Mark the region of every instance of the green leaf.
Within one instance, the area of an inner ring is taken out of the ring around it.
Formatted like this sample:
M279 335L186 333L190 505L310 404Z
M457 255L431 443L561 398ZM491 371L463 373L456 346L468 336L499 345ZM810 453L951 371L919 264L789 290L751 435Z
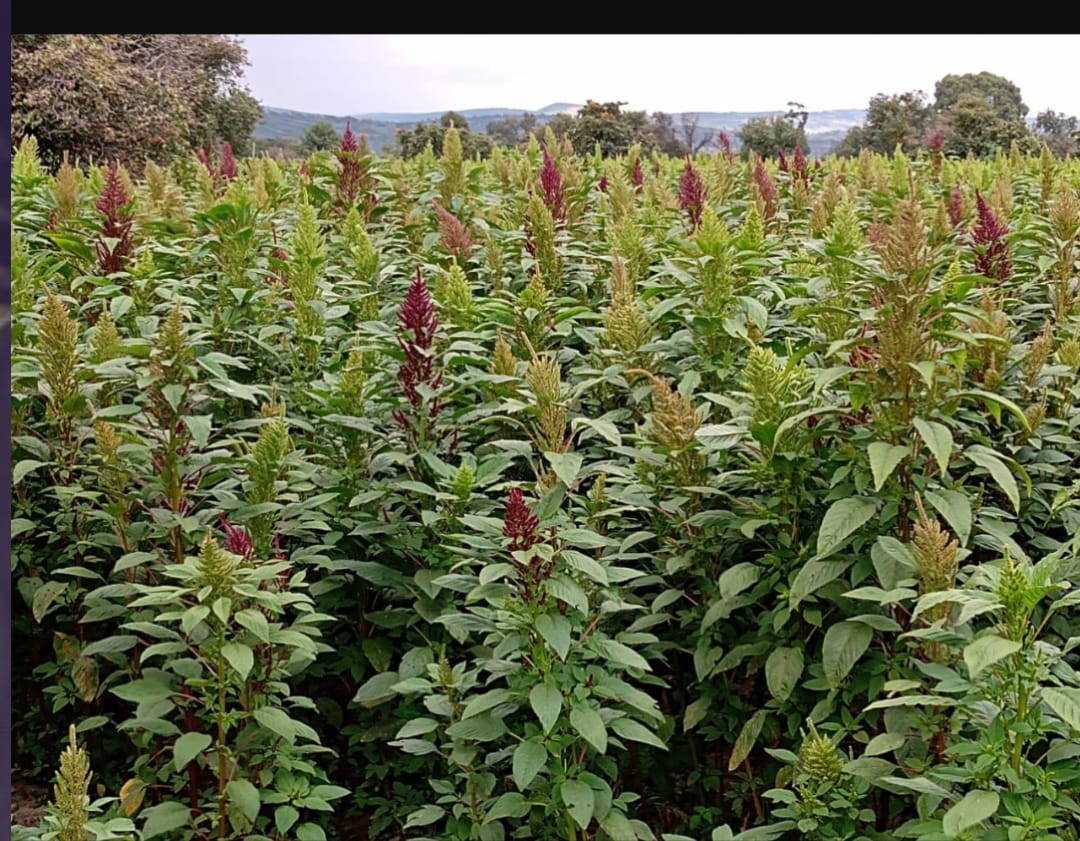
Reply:
M665 743L654 733L648 728L633 719L624 717L616 719L611 722L610 729L622 738L654 746L667 751Z
M838 500L832 504L824 516L818 535L817 552L813 560L820 561L838 550L852 534L873 517L877 509L878 500L862 497L852 497Z
M326 837L324 831L318 824L308 823L304 823L296 827L295 832L296 841L326 841Z
M621 435L616 425L611 421L604 419L590 419L582 418L579 422L583 425L588 426L592 428L613 446L619 446L621 443Z
M521 742L513 753L512 766L512 771L515 782L519 789L526 789L546 763L548 754L546 749L541 743L531 740Z
M875 482L875 491L880 491L893 471L911 452L907 446L893 445L883 442L874 442L868 446L867 450L872 474Z
M916 418L913 424L937 461L941 476L946 475L954 444L952 433L947 426L940 423Z
M792 583L789 594L790 605L793 610L807 597L825 585L839 577L850 565L852 561L824 561L810 560L800 569Z
M696 699L685 708L683 725L684 731L688 732L691 730L705 718L711 706L711 698L707 696Z
M480 714L499 705L516 699L516 694L506 689L494 689L477 696L467 703L461 715L461 719L467 719Z
M503 720L489 715L480 715L453 723L447 728L446 733L453 738L483 742L495 740L506 734L507 728Z
M862 756L872 757L891 752L901 747L905 744L906 740L904 735L900 733L889 733L885 732L874 736L867 745Z
M974 827L993 816L997 811L1000 801L999 795L995 792L975 790L968 792L961 801L950 808L942 818L942 825L943 831L949 838L955 838L968 829Z
M250 781L243 779L232 779L226 787L226 795L230 803L250 822L254 823L259 814L260 806L260 793Z
M871 556L875 571L882 586L890 591L896 588L898 582L905 578L913 577L917 570L917 564L909 547L905 544L893 537L881 535L871 548Z
M763 709L754 713L743 725L733 746L729 761L728 770L733 772L747 758L760 733L767 715L767 711Z
M924 495L933 508L942 516L955 533L962 546L966 546L971 533L973 520L970 500L968 496L960 491L946 490L933 491L928 489Z
M586 829L591 821L595 810L595 796L591 787L580 780L566 780L560 788L560 796L562 801L566 806L572 817L581 829Z
M984 447L974 445L965 449L965 456L975 464L987 470L1008 498L1015 511L1019 514L1020 508L1020 501L1019 488L1011 471L995 452Z
M1080 732L1080 690L1072 688L1060 688L1046 687L1041 692L1042 700L1053 710L1055 714L1073 730Z
M284 739L291 744L295 743L297 736L303 734L313 735L314 731L306 725L291 719L285 711L274 707L263 707L256 709L253 713L254 719L262 726Z
M867 649L873 637L873 629L864 624L850 621L844 621L831 626L826 633L823 643L823 665L826 678L832 689L838 689L854 665Z
M793 647L781 647L773 650L766 661L765 668L766 681L770 694L779 701L785 701L790 695L802 674L804 667L804 658L801 650Z
M189 808L184 804L174 801L168 801L143 811L145 819L142 830L142 837L143 841L189 825L191 821L191 814Z
M67 590L68 584L60 581L47 581L34 594L32 605L32 615L39 624L48 613L54 601Z
M601 754L606 752L607 742L607 731L603 721L597 712L591 708L582 706L575 706L571 709L569 718L571 726L591 745Z
M535 685L529 695L530 704L542 726L544 733L550 733L560 715L563 701L561 692L551 684L543 683Z
M572 488L580 472L583 462L583 456L578 453L564 453L546 452L545 455L551 465L556 476L568 489Z
M294 807L284 803L275 810L275 825L279 833L283 835L286 834L299 818L299 811Z
M543 614L536 619L536 629L544 639L556 652L561 661L565 661L569 650L571 639L571 625L568 619L560 614Z
M443 808L431 804L427 804L409 815L404 828L409 829L415 827L420 827L427 826L439 820L446 813Z
M25 459L15 463L12 473L12 486L18 485L26 475L42 467L46 466L46 462L30 459Z
M254 665L254 655L251 648L240 643L226 643L221 649L222 655L229 664L239 675L242 680L246 680Z
M610 639L595 639L591 640L591 647L612 662L625 667L640 669L644 671L651 671L649 664L642 656L624 644Z
M397 694L392 690L393 686L399 682L399 674L395 671L389 671L374 675L359 688L354 696L353 701L360 704L366 708L371 708L391 699Z
M139 704L146 703L154 703L169 698L173 693L168 684L155 680L144 678L133 681L110 690L115 695L123 700Z
M1020 642L1006 639L996 634L991 633L980 637L966 646L963 652L963 657L969 672L969 676L972 680L988 667L1020 650L1022 646Z
M739 594L755 583L760 578L760 568L755 564L748 562L741 562L726 570L720 575L717 583L722 598L727 599Z
M261 611L249 608L237 612L234 617L237 623L251 631L261 642L270 643L270 629L268 621L266 617Z
M192 760L212 744L212 739L208 734L196 732L187 732L177 739L173 746L174 760L177 771L183 771Z
M991 403L995 410L997 406L1003 407L1017 418L1026 432L1031 432L1030 424L1020 407L1012 401L1002 396L981 390L968 390L952 394L953 398L972 397ZM1000 415L1000 411L995 411L996 416Z
M529 805L522 794L515 792L506 792L499 797L488 812L484 819L485 824L491 821L504 818L518 818L523 816L529 811Z

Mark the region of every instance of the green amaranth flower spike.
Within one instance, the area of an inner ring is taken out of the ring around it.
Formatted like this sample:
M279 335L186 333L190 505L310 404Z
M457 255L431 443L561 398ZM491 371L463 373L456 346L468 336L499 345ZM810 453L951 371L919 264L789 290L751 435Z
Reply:
M69 743L61 755L59 769L54 787L54 800L51 806L60 826L58 837L59 841L87 841L86 825L89 818L87 807L89 800L88 795L91 776L89 759L84 749L80 748L77 743L75 724L69 725Z
M837 781L843 773L845 759L829 737L818 733L812 721L808 720L809 733L805 735L803 743L798 754L797 770L816 785Z
M207 602L212 603L229 590L234 582L234 576L238 563L237 557L223 550L214 538L212 530L208 528L200 549L200 553L197 561L195 581L201 587L211 587L211 594Z

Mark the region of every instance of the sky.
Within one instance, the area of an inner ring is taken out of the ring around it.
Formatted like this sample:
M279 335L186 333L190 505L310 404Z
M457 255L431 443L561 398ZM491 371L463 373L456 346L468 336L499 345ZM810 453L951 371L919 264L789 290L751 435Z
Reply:
M254 96L266 106L342 116L376 112L426 112L491 107L534 111L556 102L583 104L587 99L626 102L626 110L665 111L786 111L788 101L800 102L811 111L865 107L872 96L922 89L932 97L935 82L947 74L992 72L1017 84L1032 116L1049 109L1080 117L1080 85L1075 84L1080 35L578 35L241 35L250 61L245 77Z

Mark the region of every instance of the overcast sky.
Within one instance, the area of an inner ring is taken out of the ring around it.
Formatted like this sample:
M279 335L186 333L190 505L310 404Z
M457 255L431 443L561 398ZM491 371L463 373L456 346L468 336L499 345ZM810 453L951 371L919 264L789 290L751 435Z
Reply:
M1048 108L1080 117L1079 35L242 35L251 61L246 76L252 92L264 105L340 116L381 111L439 111L485 107L536 110L554 102L625 101L629 110L700 111L784 110L789 101L801 102L810 110L865 107L872 95L922 89L932 96L935 82L945 75L990 71L1017 83L1032 116Z

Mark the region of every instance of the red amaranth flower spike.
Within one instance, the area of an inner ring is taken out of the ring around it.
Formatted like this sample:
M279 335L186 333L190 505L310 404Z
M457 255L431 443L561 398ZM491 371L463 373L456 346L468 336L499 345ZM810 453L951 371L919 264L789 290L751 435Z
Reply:
M511 540L511 551L527 551L541 539L536 533L539 523L539 519L531 510L526 503L522 491L518 488L512 488L509 493L504 520L503 534Z
M562 177L545 144L542 148L543 156L543 165L540 175L540 185L543 192L544 202L551 212L553 218L557 224L565 221L566 210L562 185Z
M976 196L978 218L972 236L976 251L975 270L990 279L1002 282L1006 281L1012 276L1012 268L1007 243L1005 239L1008 233L1008 225L999 221L977 189Z
M104 216L102 231L96 248L100 268L103 274L108 275L121 270L133 251L133 244L131 240L132 216L127 206L130 200L120 178L117 161L112 161L103 190L94 207ZM118 240L111 246L106 240Z
M601 178L598 184L600 191L606 193L608 188L608 179L605 173Z
M948 209L948 214L951 225L955 228L959 226L963 221L964 217L964 197L959 183L955 183L950 196L950 201Z
M681 175L679 189L679 206L687 213L691 232L694 233L698 229L707 200L708 192L704 181L688 159Z
M789 172L789 166L787 158L782 147L777 149L778 154L779 168L780 172Z
M435 366L434 341L439 324L434 301L419 268L398 314L399 337L398 343L405 357L399 369L398 380L411 410L410 415L401 409L395 409L393 415L404 430L412 443L416 444L428 439L428 431L442 410L442 399L437 395L426 399L420 392L421 385L431 392L437 392L442 385L443 369Z
M635 159L631 174L631 180L632 184L636 189L640 189L643 185L644 181L644 175L640 157L635 158Z
M346 129L339 146L335 153L340 165L336 188L336 200L338 208L343 212L354 204L360 192L363 180L363 170L358 141L351 129L351 123L347 122Z
M236 162L230 142L224 142L222 145L220 161L218 169L218 174L223 178L227 180L236 177L237 173L237 167Z
M251 537L245 527L232 524L224 513L219 516L219 523L225 535L223 546L226 551L239 556L248 562L254 558L254 547Z
M441 240L444 247L449 253L464 260L469 256L474 244L471 232L467 226L443 206L437 198L432 200L439 223Z
M764 214L766 219L771 219L775 213L779 195L779 191L776 183L765 167L763 159L758 156L753 175L753 182L757 187L765 203Z
M794 152L793 164L796 175L806 183L809 178L809 171L808 162L800 143L797 143Z
M733 150L730 137L726 131L722 130L718 133L718 142L725 157L729 163L733 160Z

